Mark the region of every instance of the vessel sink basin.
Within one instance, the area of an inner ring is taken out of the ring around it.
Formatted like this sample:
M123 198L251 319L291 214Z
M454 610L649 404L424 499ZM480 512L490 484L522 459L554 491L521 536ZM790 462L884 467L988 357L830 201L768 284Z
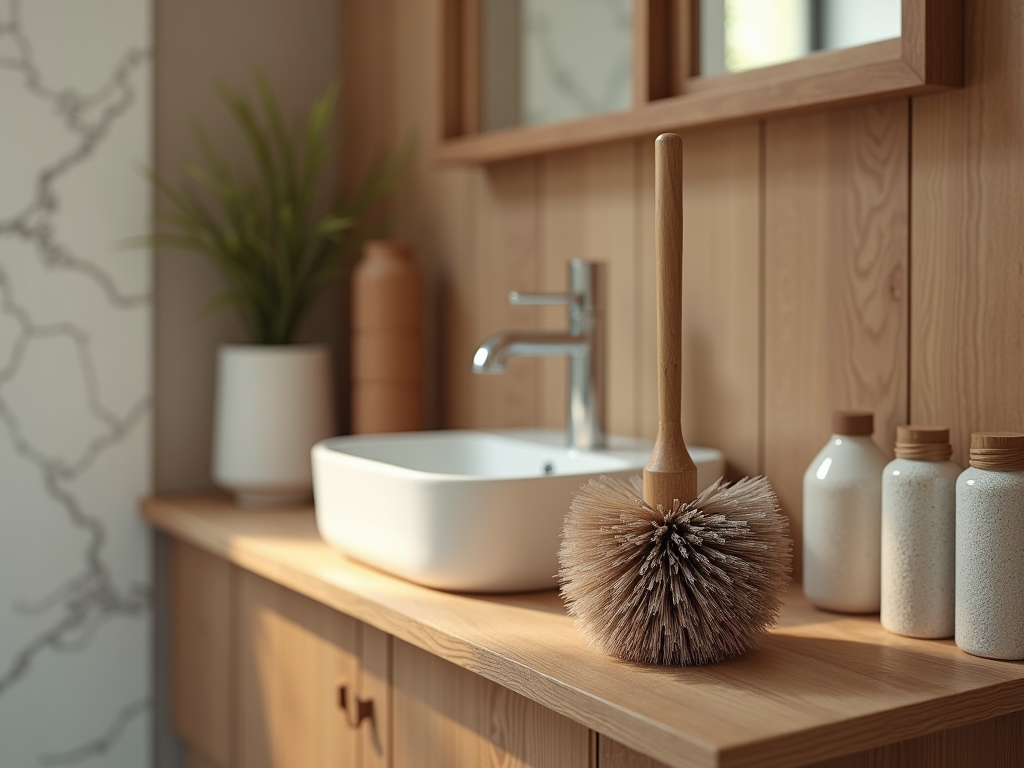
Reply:
M581 451L566 449L564 430L469 431L455 430L338 437L319 442L312 450L316 523L323 539L352 558L411 581L442 590L487 593L529 591L556 588L557 559L562 525L574 492L593 476L629 477L640 472L651 454L651 442L611 436L607 450ZM689 447L698 469L698 484L702 489L724 474L724 457L718 450Z

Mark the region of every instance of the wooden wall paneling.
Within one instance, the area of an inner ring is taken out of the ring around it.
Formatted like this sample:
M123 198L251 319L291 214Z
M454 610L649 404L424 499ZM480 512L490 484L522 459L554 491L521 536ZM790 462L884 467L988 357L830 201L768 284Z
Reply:
M718 448L726 454L728 476L733 479L762 472L759 451L761 418L760 331L761 323L760 194L760 134L756 123L684 135L683 202L684 210L683 303L683 434L688 443ZM656 286L653 237L653 141L638 142L641 167L640 275L641 315L638 345L642 355L639 406L642 431L653 438L657 423L655 290Z
M609 433L633 435L638 433L636 408L637 390L637 309L635 216L636 158L631 143L620 143L597 148L549 155L542 160L540 239L542 289L547 292L561 292L567 289L568 263L573 257L606 264L605 301L606 428ZM563 358L540 361L540 421L548 426L565 427L567 418L567 366ZM554 331L567 329L567 311L563 308L544 308L543 327Z
M482 338L476 338L476 275L478 255L473 240L475 213L473 190L480 169L437 166L429 150L438 110L435 65L441 58L438 37L423 33L433 22L434 4L420 0L393 0L396 21L389 33L392 39L394 80L389 85L391 122L377 127L395 150L408 140L415 142L408 170L393 197L393 236L414 243L426 283L424 330L427 370L425 393L428 426L462 427L473 426L475 386L470 368L473 351Z
M381 0L377 2L344 2L339 4L340 86L337 153L339 176L338 192L350 196L365 176L374 159L394 149L382 127L393 125L394 35L396 23L394 0ZM347 275L342 275L339 285L338 321L341 327L335 361L336 387L339 394L338 427L342 434L350 432L351 320L350 282Z
M796 572L799 577L802 541L800 534L803 470L829 436L833 408L859 408L875 412L875 440L891 457L895 426L907 419L908 385L908 102L901 100L804 117L768 121L765 140L765 283L764 344L765 366L765 469L794 528Z
M578 194L584 186L584 163L578 161L579 153L558 153L539 158L540 188L539 236L540 246L540 291L547 293L559 293L567 290L568 260L579 255L579 233L584 230L583 209ZM538 425L565 430L568 420L568 361L563 358L538 359ZM562 307L539 307L538 312L538 324L541 329L549 331L561 331L567 328L567 310Z
M359 689L359 697L373 701L374 707L374 720L360 725L361 747L361 768L390 768L392 739L391 722L391 636L369 625L360 623L359 628L360 633L361 663Z
M345 712L338 706L338 685L345 683L353 695L359 683L358 654L358 621L251 573L239 572L238 609L239 654L238 709L238 768L270 768L282 766L358 765L360 736L348 723Z
M341 145L339 155L344 190L349 191L361 180L379 153L390 150L389 141L394 120L395 101L393 88L401 74L397 70L397 31L400 27L396 0L377 0L371 3L345 2L340 4L341 70Z
M232 692L232 565L191 545L173 541L171 559L172 639L172 716L175 731L197 755L193 762L198 761L203 754L210 763L227 766L231 759L232 722L231 718Z
M421 768L425 766L444 766L448 768L479 768L494 766L505 768L591 768L591 738L587 728L497 684L402 641L393 640L393 660L394 768Z
M510 305L507 298L509 291L533 292L539 290L538 221L538 160L529 158L485 166L474 177L474 195L477 215L472 248L476 271L477 336L464 364L470 366L474 346L495 332L537 330L539 317L536 307ZM476 396L474 426L488 428L537 426L539 418L537 395L538 365L534 359L511 358L503 374L475 376Z
M462 427L475 425L475 386L468 362L476 345L477 306L473 236L475 168L438 168L429 151L439 119L436 67L441 65L438 36L422 33L438 22L439 4L410 0L383 0L378 3L343 3L343 72L359 73L344 91L345 144L342 151L343 171L361 173L377 152L398 150L407 140L413 142L413 151L404 175L390 202L391 236L412 242L424 273L426 290L424 327L426 360L425 401L428 426Z
M954 461L966 467L971 433L979 430L1024 430L1024 404L1020 383L1024 375L1024 314L1019 309L1024 290L1021 244L1024 239L1024 179L1018 170L1024 166L1024 147L1020 128L1024 118L1024 73L1019 65L1024 46L1024 6L1011 0L987 3L965 3L965 41L968 84L963 91L913 101L912 144L911 398L911 419L950 425Z

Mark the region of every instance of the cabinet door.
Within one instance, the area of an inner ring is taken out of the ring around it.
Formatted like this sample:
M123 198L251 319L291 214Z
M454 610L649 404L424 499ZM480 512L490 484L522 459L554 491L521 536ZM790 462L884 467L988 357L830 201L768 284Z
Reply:
M636 752L614 740L602 735L599 737L599 762L600 768L668 768L665 764Z
M372 704L374 717L359 726L361 741L361 768L391 768L391 666L392 640L391 636L366 624L361 624L360 671L359 698Z
M347 712L340 708L339 688L346 685L347 701L351 710L359 680L358 650L360 625L356 620L250 573L240 571L238 610L239 678L238 682L239 768L343 768L359 766L359 732L347 721Z
M225 561L187 544L175 541L171 553L171 612L172 716L174 729L186 744L190 757L189 765L225 768L231 764L231 611L233 567Z
M591 765L591 743L589 729L499 685L394 638L393 643L392 692L393 768L587 768Z

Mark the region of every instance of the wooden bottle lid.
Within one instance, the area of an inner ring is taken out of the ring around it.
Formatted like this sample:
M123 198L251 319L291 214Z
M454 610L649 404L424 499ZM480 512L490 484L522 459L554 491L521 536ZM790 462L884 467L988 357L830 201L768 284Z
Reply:
M969 464L973 467L982 469L1010 471L1024 469L1024 434L1015 432L978 432L972 434Z
M949 442L949 428L937 426L905 425L899 425L897 429L896 441L894 451L896 458L926 461L946 461L952 454L952 448Z
M838 410L833 412L832 423L832 430L834 434L848 436L870 436L873 432L873 413L860 411L846 411Z

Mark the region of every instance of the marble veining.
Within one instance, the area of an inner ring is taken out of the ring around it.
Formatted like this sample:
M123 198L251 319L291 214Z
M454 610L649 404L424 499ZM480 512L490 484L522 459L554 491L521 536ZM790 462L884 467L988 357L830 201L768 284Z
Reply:
M149 3L118 0L63 0L27 3L0 0L0 299L0 765L80 765L139 766L148 762L149 662L149 540L135 513L137 498L149 490L151 269L149 253L118 248L118 240L147 231L149 194L140 170L149 163Z
M628 108L631 101L632 6L629 0L562 0L555 4L547 0L523 0L522 111L524 124L548 123Z

